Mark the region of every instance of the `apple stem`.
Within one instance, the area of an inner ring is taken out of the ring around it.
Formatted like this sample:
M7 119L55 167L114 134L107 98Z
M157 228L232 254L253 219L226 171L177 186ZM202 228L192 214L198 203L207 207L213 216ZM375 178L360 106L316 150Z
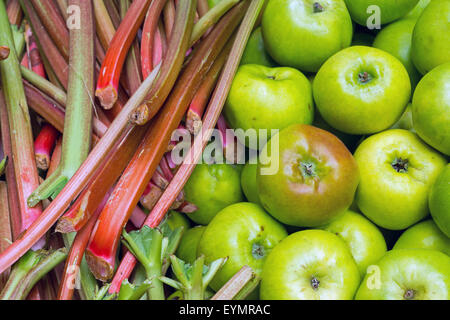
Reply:
M361 72L360 74L359 72L358 78L359 76L359 81L362 83L367 83L372 79L369 73L367 72Z
M311 280L311 285L314 290L317 290L319 288L320 282L316 277L313 277Z
M415 295L415 294L414 290L410 289L406 290L406 291L404 295L404 299L409 300L414 299Z
M399 173L406 173L408 170L409 163L408 159L396 158L391 164L394 169Z

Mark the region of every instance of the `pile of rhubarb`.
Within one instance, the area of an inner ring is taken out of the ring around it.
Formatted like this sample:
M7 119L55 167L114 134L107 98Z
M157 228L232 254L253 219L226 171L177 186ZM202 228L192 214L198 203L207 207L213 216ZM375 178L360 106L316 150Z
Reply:
M150 299L157 300L168 299L170 293L181 294L184 299L209 299L207 284L226 261L222 258L206 266L202 256L192 264L187 264L174 255L183 232L182 228L170 229L164 221L169 209L187 212L196 206L184 200L183 189L211 136L211 132L216 126L248 38L257 22L265 0L224 0L210 10L206 0L0 0L0 107L1 145L0 152L0 299ZM227 299L244 296L256 286L253 272L244 267L212 299ZM177 144L172 135L178 131L188 132L194 140L182 164L174 164L170 152Z

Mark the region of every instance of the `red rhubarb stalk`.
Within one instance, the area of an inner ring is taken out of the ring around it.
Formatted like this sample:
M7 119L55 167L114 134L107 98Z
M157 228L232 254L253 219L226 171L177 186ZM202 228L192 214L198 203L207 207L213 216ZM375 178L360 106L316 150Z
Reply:
M202 118L205 108L214 89L223 66L229 53L229 50L228 52L224 50L224 51L215 62L211 69L208 73L206 77L191 103L189 109L187 113L186 124L187 129L193 134L196 135L200 132L202 124Z
M103 62L97 85L96 94L100 101L102 106L106 109L112 108L117 99L118 93L118 88L121 71L129 49L145 16L145 14L150 4L150 0L143 0L141 1L134 1L130 7L118 30L115 34L111 42L105 58Z
M9 1L8 2L7 9L7 13L9 20L11 24L19 26L21 22L23 14L22 13L22 9L21 11L19 0L11 0Z
M11 50L9 58L0 62L0 69L2 84L5 96L6 107L9 121L10 135L12 150L12 155L11 159L14 164L15 173L21 216L21 231L27 229L31 224L41 213L41 204L32 209L27 206L26 199L39 184L38 174L34 157L33 142L29 112L27 102L24 91L18 58L15 51L12 32L7 15L4 1L0 2L0 45L7 45Z
M10 214L8 202L8 195L6 182L0 180L0 253L4 251L9 245L12 241L12 234L11 227ZM5 272L0 275L0 291L1 291L8 278L9 272Z
M102 45L104 50L108 50L110 43L113 38L116 31L106 6L103 0L97 0L93 2L94 10L96 21L96 30L99 40Z
M118 8L114 2L116 0L104 0L104 4L113 24L115 29L117 29L120 25L123 16L120 15Z
M201 134L197 135L193 146L190 150L184 162L180 167L166 190L143 224L154 229L159 225L172 204L186 183L195 168L195 164L201 158L204 148L210 140L212 133L211 129L214 128L220 115L225 102L242 55L249 37L259 13L264 3L264 0L253 0L240 27L229 56L210 102L205 116ZM136 264L136 258L128 251L122 260L116 272L109 289L109 293L114 293L119 291L123 280L130 276Z
M41 130L38 136L35 141L34 146L36 162L38 168L42 170L47 170L49 167L51 158L51 154L55 145L56 140L59 135L58 131L52 126L49 124L45 124Z
M46 76L45 69L42 61L40 55L36 42L28 23L25 28L25 38L27 46L26 56L25 54L23 58L27 57L28 66L27 67L41 77L45 78Z
M65 89L67 89L69 68L65 59L53 42L50 36L49 36L34 9L30 1L20 0L21 5L24 12L31 26L33 33L36 38L36 42L39 48L41 54L45 54L45 56L53 71L56 75L59 81Z
M51 38L57 47L64 58L68 61L69 55L69 32L65 22L59 11L59 10L55 3L52 1L30 0L35 10L46 30L48 34Z
M175 15L175 7L174 0L168 0L163 10L164 21L165 27L165 31L167 39L170 39L170 37L174 23Z
M142 142L130 163L117 184L107 204L101 214L86 253L86 258L91 270L96 278L106 280L112 277L115 261L115 254L117 250L122 230L155 171L158 163L164 154L166 147L169 142L171 131L177 127L183 115L183 111L179 105L183 103L184 91L187 87L179 85L176 98L171 98L162 115L153 121ZM174 28L174 35L172 40L177 39L181 47L175 51L186 52L189 37L192 30L195 7L195 0L181 2L177 15L177 22ZM201 77L201 73L193 72L191 68L189 77ZM189 83L186 78L183 83L189 87Z
M156 0L151 3L147 13L143 27L142 33L141 48L141 66L144 80L153 69L153 49L156 40L155 35L157 29L159 18L167 0Z
M208 0L198 0L197 7L197 11L200 18L206 14L209 10Z
M87 250L86 256L91 270L96 277L104 281L110 279L114 271L115 257L120 238L121 231L125 225L146 187L158 164L164 155L172 133L179 125L187 108L202 80L230 37L244 15L243 6L238 6L220 21L208 38L204 40L194 52L192 58L182 73L176 84L161 113L151 122L151 126L135 155L116 186L111 197L101 215ZM193 22L195 6L191 6L190 18ZM177 32L177 26L174 27L174 36Z
M60 136L57 140L52 154L50 163L49 168L46 174L46 179L50 176L55 172L59 165L61 159L62 147L62 137Z

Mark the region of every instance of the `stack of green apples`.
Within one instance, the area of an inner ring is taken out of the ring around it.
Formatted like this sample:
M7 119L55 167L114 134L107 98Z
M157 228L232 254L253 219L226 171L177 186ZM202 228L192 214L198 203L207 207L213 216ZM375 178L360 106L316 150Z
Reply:
M224 256L229 259L210 284L211 290L218 290L244 265L251 266L262 280L250 299L450 299L450 113L450 0L268 0L245 50L223 111L228 126L234 129L277 130L266 144L261 142L253 153L260 156L244 164L199 164L185 187L186 200L195 204L196 211L185 215L194 223L183 237L177 254L189 263L202 254L208 263ZM267 175L267 169L275 164L278 169ZM269 161L262 161L262 154L270 154ZM250 148L246 138L241 143ZM209 1L212 6L221 0Z

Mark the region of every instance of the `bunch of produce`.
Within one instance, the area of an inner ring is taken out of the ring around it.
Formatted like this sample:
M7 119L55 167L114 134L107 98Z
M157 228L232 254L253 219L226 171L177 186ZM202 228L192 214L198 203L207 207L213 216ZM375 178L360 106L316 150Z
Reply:
M0 0L0 300L316 300L450 300L450 47L450 0Z

